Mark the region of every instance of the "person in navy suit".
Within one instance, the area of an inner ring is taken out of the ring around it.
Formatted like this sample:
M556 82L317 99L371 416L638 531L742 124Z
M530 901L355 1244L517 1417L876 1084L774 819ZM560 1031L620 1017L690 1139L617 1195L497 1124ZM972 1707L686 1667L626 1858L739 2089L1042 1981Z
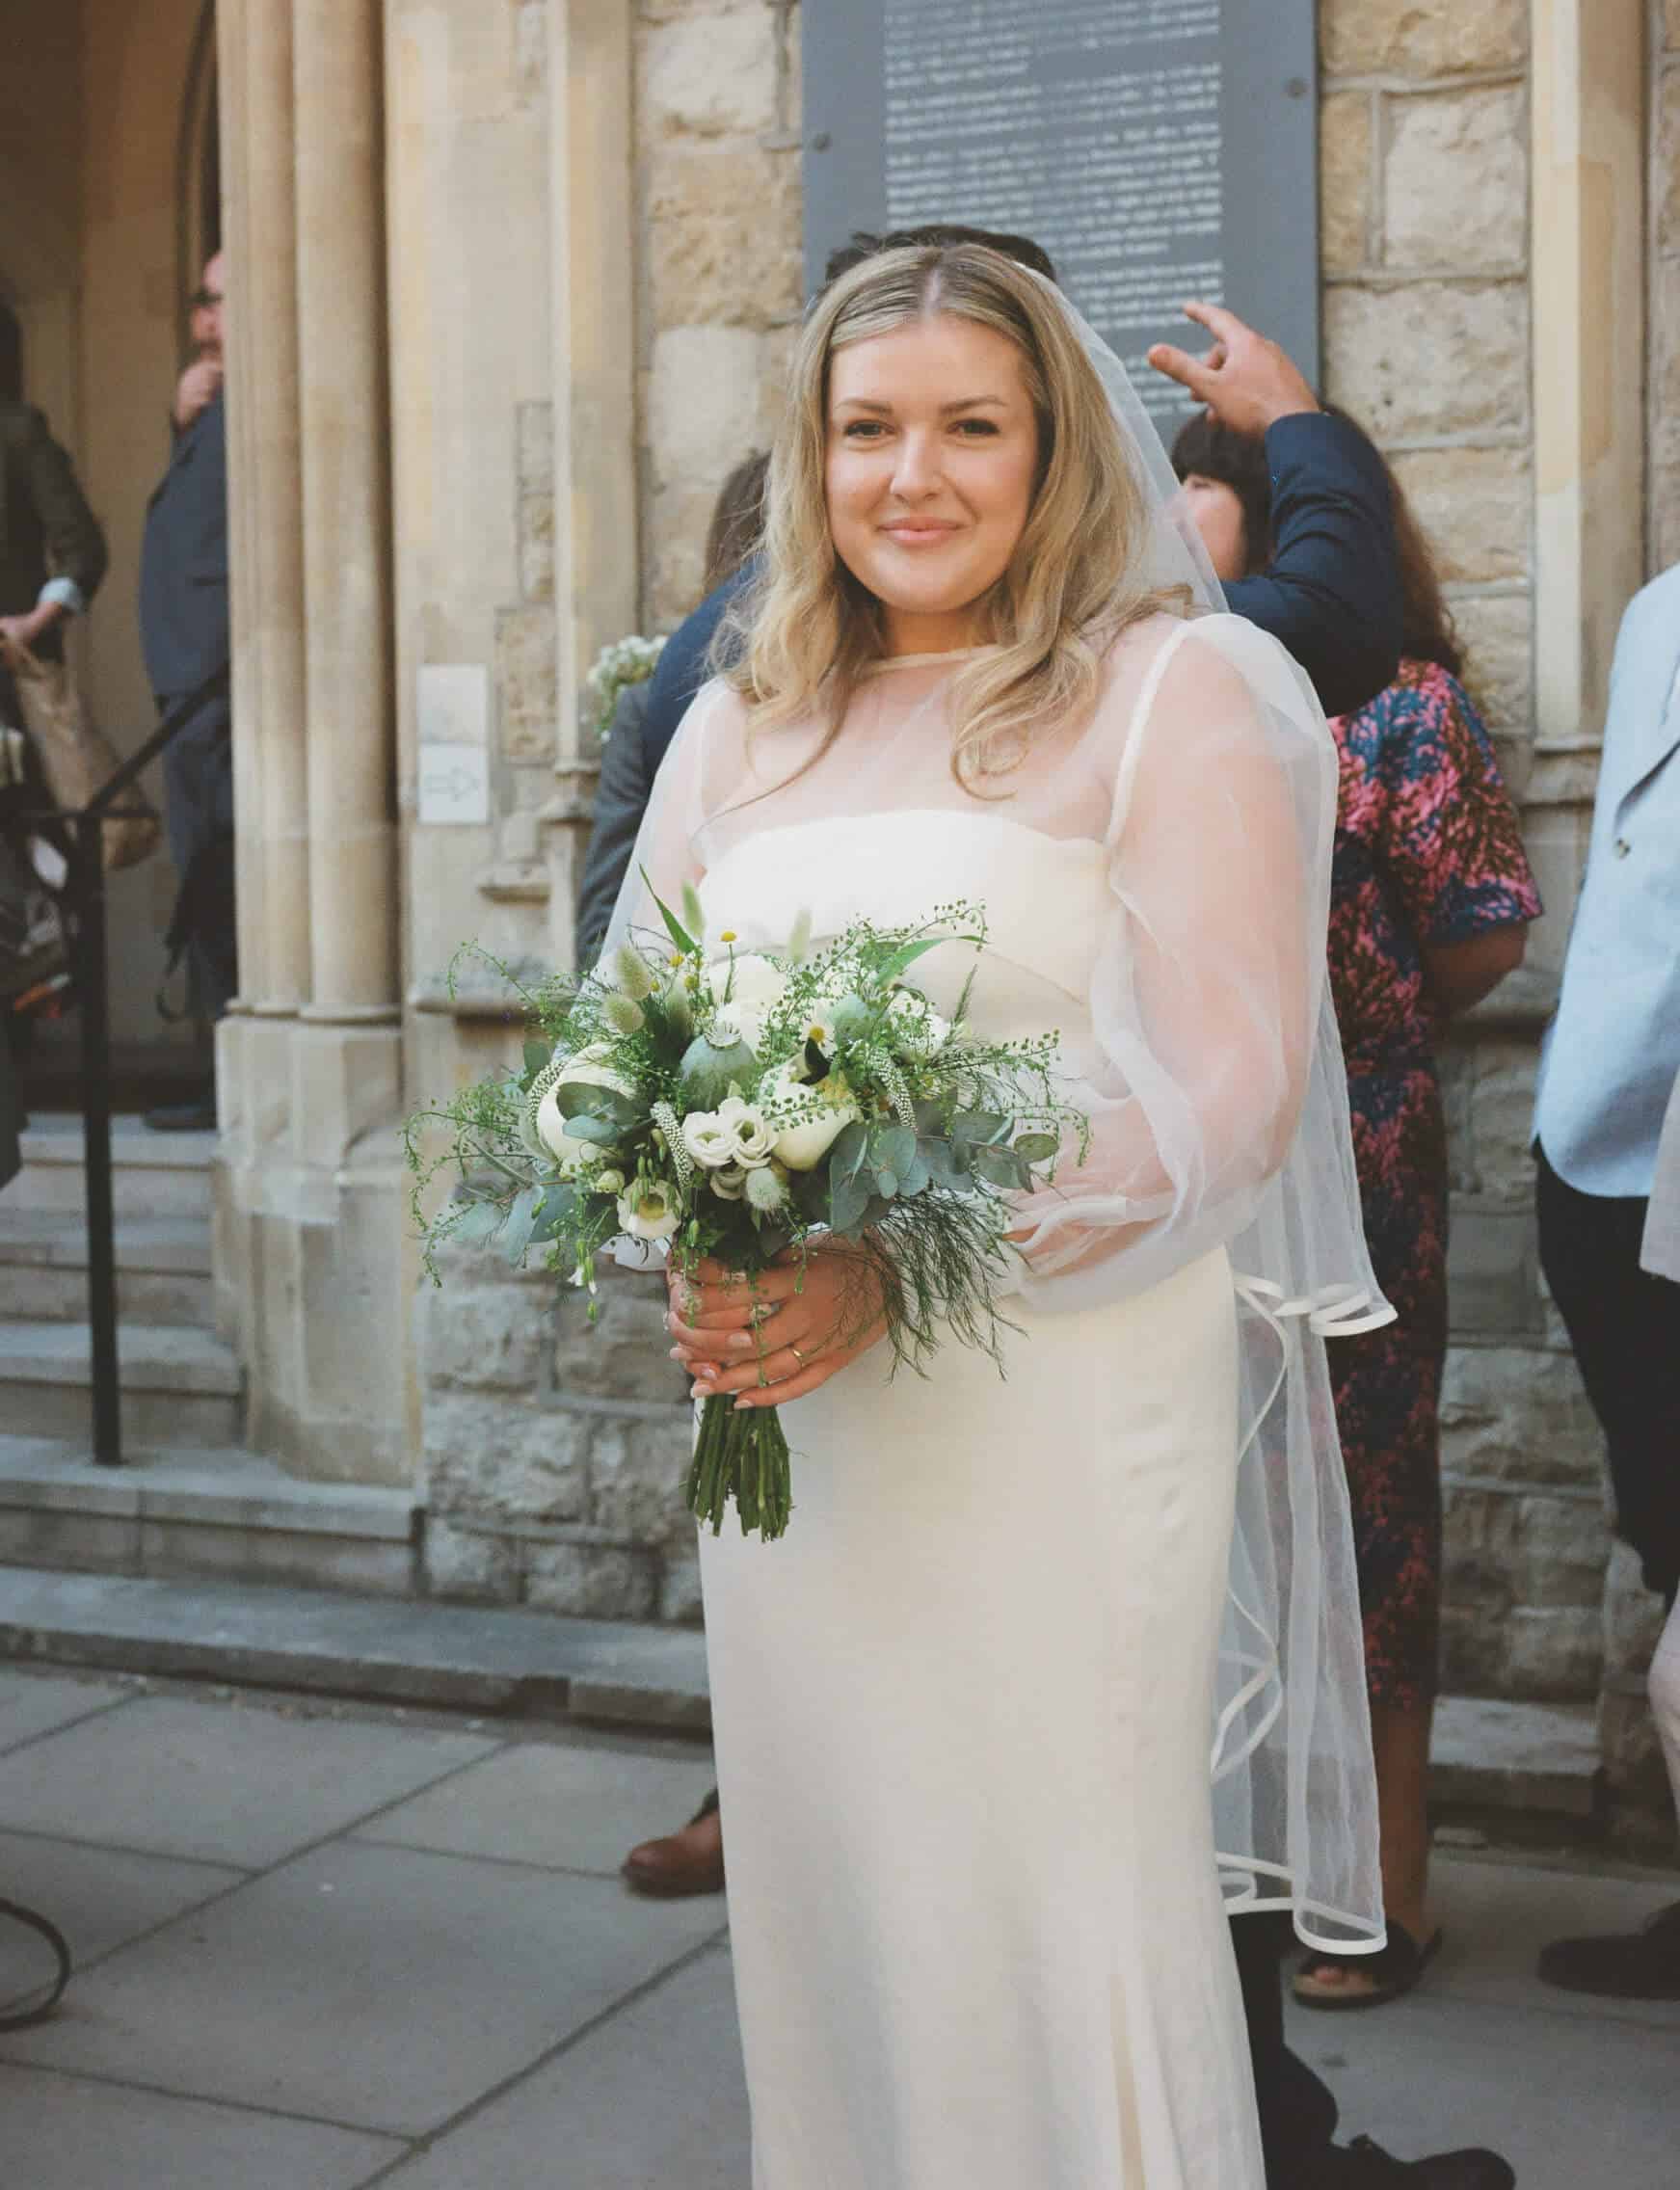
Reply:
M193 302L192 331L197 354L179 379L172 407L173 446L170 465L148 504L144 536L139 608L145 663L161 715L198 692L204 696L163 755L167 824L180 887L170 935L172 957L185 953L191 1012L202 1024L221 1017L238 986L233 896L233 827L226 436L223 389L223 256L211 257ZM215 1126L213 1082L207 1079L202 1093L191 1102L147 1112L147 1124L158 1130L200 1130Z
M1640 1264L1666 1119L1680 1070L1680 563L1651 581L1628 605L1616 642L1587 869L1566 953L1559 1005L1543 1049L1534 1117L1540 1255L1548 1285L1567 1327L1589 1400L1606 1436L1617 1533L1638 1554L1646 1587L1663 1596L1671 1616L1650 1670L1651 1700L1676 1802L1680 1805L1680 1284ZM1539 1975L1560 1988L1613 1997L1680 1999L1680 1901L1633 1935L1560 1939L1542 1950Z

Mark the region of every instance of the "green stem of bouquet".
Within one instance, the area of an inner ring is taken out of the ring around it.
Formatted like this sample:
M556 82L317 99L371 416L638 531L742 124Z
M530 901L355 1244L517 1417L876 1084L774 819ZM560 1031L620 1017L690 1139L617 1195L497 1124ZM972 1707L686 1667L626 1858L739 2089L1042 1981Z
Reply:
M789 1448L776 1409L758 1407L737 1411L732 1397L712 1397L704 1402L694 1454L686 1483L686 1502L690 1510L717 1536L721 1531L729 1504L733 1498L743 1536L757 1534L771 1541L786 1533L792 1508Z

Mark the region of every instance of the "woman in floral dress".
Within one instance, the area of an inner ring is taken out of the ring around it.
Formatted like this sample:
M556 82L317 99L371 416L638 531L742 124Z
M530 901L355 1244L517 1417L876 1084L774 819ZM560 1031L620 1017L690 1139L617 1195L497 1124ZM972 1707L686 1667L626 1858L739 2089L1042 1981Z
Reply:
M1341 761L1328 969L1343 1041L1365 1227L1374 1269L1399 1321L1336 1349L1331 1364L1339 1427L1351 1493L1379 1796L1389 1947L1376 1958L1308 1954L1295 1977L1295 1995L1310 2006L1372 2006L1410 1989L1440 1939L1427 1919L1427 1775L1437 1666L1441 1559L1438 1404L1447 1336L1448 1149L1434 1048L1445 1020L1476 1003L1522 961L1527 924L1542 910L1487 729L1459 679L1464 661L1425 537L1391 472L1406 615L1397 681L1356 714L1333 722ZM1264 567L1269 550L1269 483L1263 446L1198 416L1180 433L1173 460L1221 580Z

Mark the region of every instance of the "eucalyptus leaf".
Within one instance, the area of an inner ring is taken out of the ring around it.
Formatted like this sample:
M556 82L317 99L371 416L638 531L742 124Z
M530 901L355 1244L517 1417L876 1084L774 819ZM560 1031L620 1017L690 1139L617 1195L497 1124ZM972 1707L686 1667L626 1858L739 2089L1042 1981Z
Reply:
M551 1053L548 1044L537 1039L527 1039L522 1046L523 1065L527 1082L547 1067L550 1060Z
M449 1238L468 1243L486 1242L501 1229L506 1213L499 1202L477 1198L467 1205L460 1215L452 1219L449 1226Z
M612 1118L622 1130L628 1130L642 1115L641 1103L611 1088L580 1081L573 1081L555 1088L555 1105L571 1131L571 1120L583 1115Z
M623 1129L611 1119L594 1115L584 1115L567 1119L567 1133L571 1138L604 1147L612 1145L620 1136Z
M909 1168L915 1158L916 1135L911 1129L894 1125L875 1132L870 1138L870 1161L877 1169L886 1169L900 1174Z
M931 1182L930 1168L920 1153L920 1144L918 1143L909 1163L899 1177L899 1193L901 1198L916 1195L925 1191Z
M500 1235L502 1246L510 1264L516 1267L523 1260L533 1230L537 1198L539 1189L532 1188L521 1190L510 1210Z
M995 1186L1004 1188L1026 1188L1031 1184L1030 1174L1025 1162L1010 1149L983 1145L973 1151L973 1168L976 1175Z
M1060 1145L1056 1135L1042 1132L1027 1132L1018 1136L1013 1143L1014 1153L1029 1163L1048 1162L1055 1156Z
M898 1177L892 1169L876 1168L871 1174L877 1193L884 1199L891 1201L896 1197L898 1190Z
M830 1153L829 1169L831 1179L850 1181L857 1176L868 1153L869 1141L867 1128L860 1121L855 1120L844 1127L834 1142Z
M871 1199L867 1187L861 1179L840 1179L831 1176L829 1201L829 1221L835 1231L840 1233L850 1232L861 1223Z
M917 1153L920 1163L924 1166L932 1181L944 1185L955 1185L967 1177L967 1165L963 1159L965 1153L954 1148L949 1140L942 1136L922 1135L918 1138Z
M578 1197L576 1189L568 1185L546 1188L536 1210L530 1236L531 1243L546 1242L557 1237L573 1219L575 1214Z
M996 1143L1007 1134L1009 1121L1000 1115L980 1111L960 1112L951 1122L949 1130L951 1138L976 1147Z

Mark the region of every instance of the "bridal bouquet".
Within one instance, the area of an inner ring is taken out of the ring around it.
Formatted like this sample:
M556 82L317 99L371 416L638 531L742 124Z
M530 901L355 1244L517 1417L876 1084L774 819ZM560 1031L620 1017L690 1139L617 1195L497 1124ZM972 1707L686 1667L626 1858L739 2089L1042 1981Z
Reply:
M687 891L680 916L659 903L665 935L623 946L585 978L524 993L534 1028L521 1072L506 1072L411 1122L408 1150L422 1190L441 1164L458 1173L454 1195L427 1224L428 1251L447 1239L496 1242L517 1265L536 1246L593 1292L595 1254L624 1237L690 1269L707 1257L751 1279L790 1249L804 1257L843 1242L860 1275L853 1318L830 1336L849 1343L883 1317L895 1362L919 1369L947 1334L1000 1357L998 1282L1011 1271L1008 1191L1049 1183L1065 1138L1085 1133L1081 1114L1057 1098L1054 1035L994 1044L973 1039L964 1020L973 975L948 1020L907 976L940 946L984 948L984 911L969 902L943 906L914 928L858 922L813 953L805 920L784 949L742 952L729 930L708 946L698 897ZM717 1533L733 1497L743 1533L780 1536L791 1512L789 1449L777 1411L706 1400L686 1488L689 1509ZM422 1155L429 1129L447 1129L441 1157Z

